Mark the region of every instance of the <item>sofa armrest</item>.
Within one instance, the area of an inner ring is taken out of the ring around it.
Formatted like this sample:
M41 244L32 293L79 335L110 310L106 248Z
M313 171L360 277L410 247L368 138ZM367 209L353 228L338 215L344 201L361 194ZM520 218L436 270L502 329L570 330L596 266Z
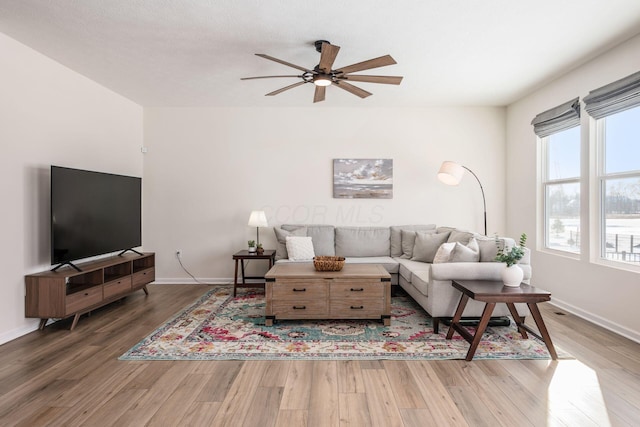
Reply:
M431 269L431 279L436 280L444 281L447 280L501 280L501 273L504 268L505 264L497 262L454 262L452 263L442 263L432 264ZM525 282L531 278L531 266L527 264L519 266L523 269L524 275Z

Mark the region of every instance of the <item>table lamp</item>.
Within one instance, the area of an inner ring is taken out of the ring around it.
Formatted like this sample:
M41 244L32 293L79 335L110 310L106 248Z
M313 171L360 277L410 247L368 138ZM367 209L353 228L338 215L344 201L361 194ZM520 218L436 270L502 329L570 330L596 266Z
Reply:
M248 222L248 226L256 227L257 238L256 241L259 245L259 227L268 227L268 224L265 212L263 211L252 211Z

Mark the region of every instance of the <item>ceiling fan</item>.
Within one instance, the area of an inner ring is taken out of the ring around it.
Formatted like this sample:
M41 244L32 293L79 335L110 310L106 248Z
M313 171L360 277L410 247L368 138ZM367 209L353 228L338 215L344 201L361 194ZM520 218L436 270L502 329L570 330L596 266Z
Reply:
M404 77L398 76L354 75L350 73L396 64L395 60L389 55L379 57L337 69L331 69L341 47L332 44L325 40L319 40L315 42L315 49L321 53L319 64L310 69L287 62L265 54L256 54L257 56L303 71L300 75L282 75L249 77L241 78L241 80L272 78L299 78L303 80L264 95L272 96L307 83L315 84L314 103L325 100L326 87L332 85L362 98L369 97L371 93L353 85L348 82L360 82L390 84L399 85Z

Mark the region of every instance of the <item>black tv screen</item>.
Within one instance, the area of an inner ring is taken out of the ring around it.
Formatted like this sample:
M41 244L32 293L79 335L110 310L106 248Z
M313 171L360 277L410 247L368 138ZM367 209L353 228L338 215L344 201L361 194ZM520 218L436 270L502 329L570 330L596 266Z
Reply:
M141 246L141 178L54 166L51 167L51 264L58 264Z

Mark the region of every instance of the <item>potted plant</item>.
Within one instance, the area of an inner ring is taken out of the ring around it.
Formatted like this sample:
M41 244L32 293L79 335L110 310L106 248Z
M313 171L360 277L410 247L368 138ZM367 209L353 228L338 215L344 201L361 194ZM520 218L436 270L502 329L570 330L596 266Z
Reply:
M526 233L522 233L518 244L508 249L501 245L497 235L496 238L496 243L498 250L495 261L506 263L506 266L502 273L502 278L505 286L517 287L521 284L524 274L521 268L517 265L518 261L522 259L525 253L525 248L527 237Z
M257 246L257 250L256 250L258 255L262 255L264 252L263 246L262 243L258 243Z
M252 253L256 252L256 244L254 240L248 240L248 252Z

